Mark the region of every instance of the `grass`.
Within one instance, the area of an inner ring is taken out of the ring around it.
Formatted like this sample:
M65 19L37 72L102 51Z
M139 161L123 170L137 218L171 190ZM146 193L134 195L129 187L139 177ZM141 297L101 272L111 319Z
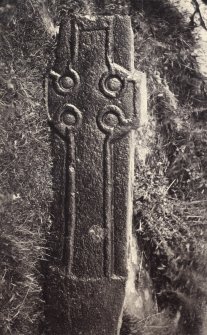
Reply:
M0 247L1 259L0 266L1 272L0 287L1 293L0 334L38 334L38 321L43 317L43 308L40 267L40 262L45 256L45 232L50 224L50 216L49 209L52 197L50 169L51 170L50 148L48 140L48 133L47 116L45 112L42 81L45 69L45 62L42 51L44 32L42 26L37 22L42 39L36 44L35 30L31 35L30 25L19 18L18 8L13 3L1 7L1 28L2 32L1 41L2 48L1 53L1 119L0 123L1 131L0 143L1 163L0 179L1 189L1 240Z
M165 311L174 306L174 319L180 311L180 318L177 325L179 334L199 334L206 331L202 329L202 317L205 317L206 296L207 288L205 282L207 268L206 263L207 256L206 249L206 167L206 123L202 113L198 118L194 110L205 110L207 98L205 91L205 79L200 72L193 52L195 42L191 33L191 27L186 23L176 9L171 7L167 1L163 7L161 1L151 1L140 15L135 14L134 18L135 34L135 45L137 68L148 73L149 99L149 110L151 117L151 124L149 128L153 128L154 139L150 137L153 130L149 129L149 139L146 134L145 143L148 142L148 153L146 163L142 163L137 150L136 181L134 200L135 223L137 231L138 243L145 256L145 261L150 268L150 273L157 294L158 310ZM143 129L139 137L142 139Z

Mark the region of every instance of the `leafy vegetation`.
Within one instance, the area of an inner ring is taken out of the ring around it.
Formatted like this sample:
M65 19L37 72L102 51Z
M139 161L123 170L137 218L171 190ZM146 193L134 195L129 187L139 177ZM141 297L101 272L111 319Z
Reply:
M150 129L154 125L154 140L152 136L152 129L148 130L149 136L145 141L149 143L148 148L149 152L144 163L139 158L139 150L137 162L134 212L139 245L145 254L146 262L150 267L151 277L156 288L158 305L159 310L169 309L174 311L174 318L180 312L177 330L179 334L198 334L202 332L201 320L205 312L207 287L205 282L207 253L206 244L206 196L207 192L206 177L206 112L205 108L206 100L205 79L200 72L193 51L196 45L191 32L191 26L185 22L176 9L169 6L163 7L160 1L150 2L145 12L135 17L136 27L135 44L137 68L148 74L149 96L149 111L151 115L151 122Z
M0 244L0 295L1 299L0 316L0 334L38 334L39 321L43 318L43 307L40 268L40 262L45 256L45 230L50 226L50 215L49 208L52 197L50 169L51 165L50 148L48 138L47 116L43 105L43 87L42 83L45 67L42 44L44 40L44 31L38 19L35 23L42 39L37 38L35 24L31 25L34 15L30 5L27 12L27 25L24 19L24 13L12 3L5 1L0 8L1 22L1 81L0 86L1 98L0 102L1 112L0 129L1 127L0 144L1 165L0 176L1 181L0 202L0 210L1 216L0 227L1 231Z

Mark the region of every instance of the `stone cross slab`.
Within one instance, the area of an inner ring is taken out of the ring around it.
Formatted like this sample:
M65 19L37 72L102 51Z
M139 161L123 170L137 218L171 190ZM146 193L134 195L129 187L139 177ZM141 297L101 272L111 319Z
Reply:
M85 335L118 334L120 328L128 269L132 220L132 195L134 148L133 130L138 126L142 101L141 89L145 83L143 74L134 70L133 49L133 35L129 16L71 16L63 19L60 32L55 64L48 77L47 94L49 120L55 135L54 146L56 174L63 177L54 177L54 183L62 182L60 195L59 200L59 217L64 216L63 220L56 218L56 260L50 268L50 287L47 300L50 310L47 314L54 320L50 333L57 334Z

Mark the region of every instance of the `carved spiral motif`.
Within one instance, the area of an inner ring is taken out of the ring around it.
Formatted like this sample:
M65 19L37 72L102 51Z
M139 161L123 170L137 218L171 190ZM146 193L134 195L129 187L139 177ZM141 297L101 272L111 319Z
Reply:
M59 132L64 136L65 134L66 129L70 130L71 131L75 130L80 127L80 126L82 122L82 114L78 108L71 104L66 104L56 112L54 116L53 121L54 125Z
M109 76L106 81L105 83L109 90L115 92L119 92L121 89L123 85L122 81L119 77L115 76L111 76L111 77Z
M105 72L102 76L99 84L101 92L106 96L114 98L118 96L125 87L125 80L121 75L117 73L111 74L107 72Z
M50 73L51 77L53 77L54 83L54 87L57 92L61 94L67 94L73 89L79 86L80 82L80 79L78 73L74 70L70 68L65 74L61 76L61 75L52 70Z
M62 88L62 89L67 90L68 90L74 87L75 83L72 77L68 76L63 76L59 79L59 83Z
M131 128L131 121L130 119L126 119L124 114L122 110L117 106L113 105L108 105L110 106L106 106L103 110L99 112L97 119L97 123L99 127L104 133L108 134L112 134L116 132L117 132L118 127L119 128L125 127L124 131L119 131L119 133L125 132L127 127L127 130L130 126Z

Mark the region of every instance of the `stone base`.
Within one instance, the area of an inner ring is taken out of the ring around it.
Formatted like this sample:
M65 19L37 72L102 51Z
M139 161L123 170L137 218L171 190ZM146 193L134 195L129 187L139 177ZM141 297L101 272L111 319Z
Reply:
M46 334L63 335L115 335L119 334L121 324L125 290L125 279L120 277L109 279L105 278L95 279L84 279L70 278L66 276L58 270L50 269L51 273L47 281L51 285L47 285L46 319L47 327Z

